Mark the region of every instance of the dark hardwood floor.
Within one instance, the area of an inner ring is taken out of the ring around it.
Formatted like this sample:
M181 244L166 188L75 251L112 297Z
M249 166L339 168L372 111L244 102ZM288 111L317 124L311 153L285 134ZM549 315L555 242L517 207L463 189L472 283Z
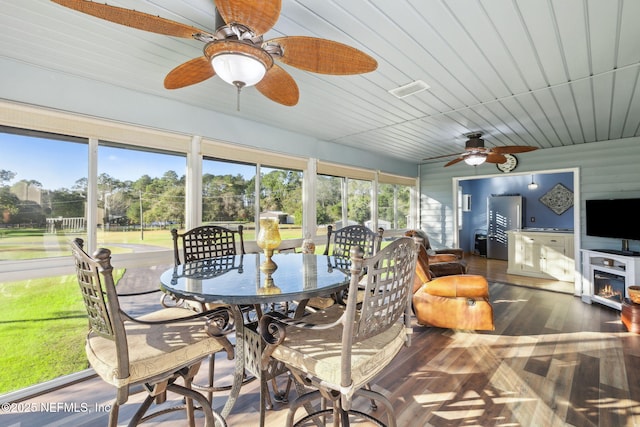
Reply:
M472 332L415 326L411 347L403 349L391 365L382 372L373 386L388 395L393 403L399 426L625 426L640 425L640 335L627 332L620 320L620 313L604 306L587 304L566 291L566 285L518 277L521 286L505 285L516 276L505 275L506 264L472 256L468 258L471 273L484 271L491 282L490 290L496 325L495 332ZM15 426L106 425L107 416L104 407L113 399L113 390L99 379L95 378L21 402L40 410L38 404L87 404L88 411L43 411L15 413L0 413L0 425ZM254 381L243 388L240 399L227 419L229 426L258 426L258 384ZM276 403L273 410L268 411L266 421L268 426L284 425L287 406ZM187 425L178 411L148 424L162 426ZM220 375L231 375L232 364L221 359L216 367ZM132 409L127 405L121 413L121 423L125 424ZM225 395L221 394L214 401L215 407L223 404ZM357 402L359 408L368 412L368 401ZM385 420L383 409L373 413ZM135 396L131 401L139 401L141 397Z
M507 283L539 289L549 290L559 292L574 294L575 284L556 280L540 279L531 277L509 274L506 273L507 269L507 261L487 258L473 255L466 255L465 259L468 262L468 274L477 274L485 276L489 280L495 282Z

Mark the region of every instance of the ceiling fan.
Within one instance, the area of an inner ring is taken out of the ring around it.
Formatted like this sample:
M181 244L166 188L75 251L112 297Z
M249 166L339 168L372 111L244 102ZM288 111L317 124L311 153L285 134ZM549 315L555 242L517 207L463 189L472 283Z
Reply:
M281 67L274 63L275 60L303 70L322 74L341 75L359 74L374 71L377 67L376 60L356 48L330 40L304 36L285 36L263 41L263 34L272 28L279 18L282 0L214 0L216 11L214 24L216 29L213 33L160 17L129 9L83 0L51 0L56 3L80 12L112 22L150 32L177 37L196 39L204 43L203 55L183 63L169 72L164 81L165 89L176 89L202 82L216 75L237 88L239 94L243 87L255 85L259 92L271 100L286 106L296 105L299 98L299 90L293 77Z
M536 150L538 147L528 146L503 146L488 148L484 147L484 139L481 138L482 133L477 132L465 135L468 139L465 144L465 152L457 154L452 154L427 158L423 160L431 160L453 156L455 155L459 157L446 163L443 167L447 167L462 161L470 165L477 166L485 162L499 164L503 163L507 161L505 154L521 153Z

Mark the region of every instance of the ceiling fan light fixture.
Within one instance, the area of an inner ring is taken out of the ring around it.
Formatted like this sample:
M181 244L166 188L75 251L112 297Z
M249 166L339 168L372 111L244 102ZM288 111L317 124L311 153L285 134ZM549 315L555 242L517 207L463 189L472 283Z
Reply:
M210 61L215 72L221 79L230 84L239 88L248 86L252 86L260 82L266 73L273 65L273 58L263 49L248 42L229 40L222 40L212 42L206 45L204 49L204 54Z
M212 65L217 75L223 80L231 85L243 87L248 86L253 86L262 80L266 72L266 68L264 63L255 57L241 53L222 53L215 56L211 59Z
M482 164L486 161L487 155L486 153L473 153L464 157L464 160L466 164L473 166L477 166Z

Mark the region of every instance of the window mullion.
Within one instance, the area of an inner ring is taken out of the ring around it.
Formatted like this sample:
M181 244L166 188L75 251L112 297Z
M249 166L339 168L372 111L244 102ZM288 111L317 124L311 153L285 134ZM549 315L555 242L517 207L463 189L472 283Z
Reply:
M98 195L97 181L98 177L98 152L99 140L95 138L89 138L88 161L86 214L87 228L87 241L84 249L89 253L93 253L97 247L97 235L98 209L97 205Z

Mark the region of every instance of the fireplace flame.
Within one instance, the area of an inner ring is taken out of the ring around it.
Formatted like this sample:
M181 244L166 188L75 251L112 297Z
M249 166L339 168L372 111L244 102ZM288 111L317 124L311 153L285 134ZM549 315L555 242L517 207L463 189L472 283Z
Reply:
M607 283L603 285L600 289L598 294L600 297L607 298L612 298L616 297L621 299L621 293L620 291L616 291L612 285Z

